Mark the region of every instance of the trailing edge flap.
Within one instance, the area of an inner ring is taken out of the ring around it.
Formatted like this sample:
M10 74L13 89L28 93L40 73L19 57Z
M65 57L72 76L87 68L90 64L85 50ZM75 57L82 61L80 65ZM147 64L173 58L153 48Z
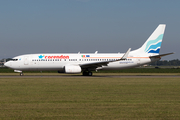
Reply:
M128 56L131 49L130 47L127 52L119 59L115 60L107 61L96 62L90 63L80 64L80 67L83 68L97 68L98 67L107 66L108 63L113 62L119 61L127 59Z
M171 54L175 54L173 53L167 53L165 54L158 55L152 56L149 57L152 58L160 58L164 56L170 55Z

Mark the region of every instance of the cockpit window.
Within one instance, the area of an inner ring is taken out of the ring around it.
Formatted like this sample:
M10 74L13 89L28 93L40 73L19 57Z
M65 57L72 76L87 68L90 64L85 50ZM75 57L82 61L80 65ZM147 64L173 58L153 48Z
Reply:
M10 59L10 61L18 61L18 59Z
M14 61L18 61L18 59L11 59Z
M5 60L7 61L5 62L12 61L18 61L18 59L15 59L9 58Z

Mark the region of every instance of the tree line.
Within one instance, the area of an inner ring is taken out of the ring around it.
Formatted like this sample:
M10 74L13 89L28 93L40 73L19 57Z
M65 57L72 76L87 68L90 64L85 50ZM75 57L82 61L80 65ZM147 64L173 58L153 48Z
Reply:
M168 60L170 61L166 60L162 60L150 63L149 65L156 66L180 66L180 60L179 59L175 59L173 60Z

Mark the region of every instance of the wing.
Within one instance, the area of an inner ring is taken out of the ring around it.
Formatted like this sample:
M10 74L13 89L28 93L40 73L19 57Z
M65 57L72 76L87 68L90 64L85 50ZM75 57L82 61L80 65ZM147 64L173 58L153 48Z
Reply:
M99 67L106 66L107 66L107 64L111 63L109 62L114 62L123 60L127 59L129 53L131 49L130 47L128 50L120 59L108 61L103 61L90 63L80 64L80 67L83 69L94 70Z

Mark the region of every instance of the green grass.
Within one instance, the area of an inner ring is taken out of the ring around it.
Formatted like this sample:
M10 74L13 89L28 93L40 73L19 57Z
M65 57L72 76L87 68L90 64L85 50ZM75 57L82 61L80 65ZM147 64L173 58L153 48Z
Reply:
M172 78L107 78L103 77L87 78L67 78L69 77L61 78L0 78L0 119L49 119L76 119L80 120L89 119L145 119L180 119L180 82L179 78L173 78L173 75Z

